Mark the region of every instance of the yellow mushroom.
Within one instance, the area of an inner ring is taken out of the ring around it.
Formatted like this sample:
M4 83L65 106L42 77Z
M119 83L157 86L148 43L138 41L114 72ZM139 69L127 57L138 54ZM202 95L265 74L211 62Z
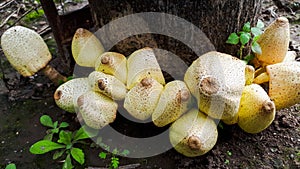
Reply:
M88 67L94 67L96 59L103 53L104 53L104 49L101 43L95 35L86 29L80 28L78 29L77 29L73 37L71 47L73 57L77 64L81 66Z
M158 82L163 85L165 85L165 80L162 73L161 69L156 59L153 49L147 47L138 50L132 53L129 57L127 61L128 74L127 79L127 88L130 89L142 80L142 79L147 78L152 78L156 80Z
M245 85L249 85L253 83L255 76L255 71L254 67L250 65L246 65L245 72Z
M137 119L141 120L145 120L149 118L151 116L155 109L160 97L161 93L163 90L163 86L155 80L151 78L145 78L141 80L141 82L136 84L127 94L124 101L124 107L128 112L130 114Z
M13 26L4 32L1 38L1 46L5 55L10 63L21 75L26 77L33 75L41 69L45 75L57 85L58 85L60 81L65 81L68 79L62 75L49 65L47 65L52 57L46 44L40 35L34 31L25 27L21 26Z
M252 84L252 85L245 86L242 96L241 101L240 108L238 114L238 124L242 130L243 129L245 132L254 134L260 132L267 128L273 121L275 117L275 105L273 101L271 101L268 95L265 91L261 86L256 84Z
M276 109L280 109L289 107L300 102L300 62L282 62L284 63L280 63L272 65L268 65L266 68L266 72L261 74L255 78L254 83L260 84L265 82L269 82L269 90L268 92L270 97L274 102L276 106Z
M177 119L184 113L187 111L191 102L191 95L187 87L184 82L179 80L175 80L170 82L166 84L157 104L155 109L152 115L152 120L155 125L159 127L162 127L168 124L173 122Z
M268 26L257 42L260 46L262 51L261 55L256 53L255 55L257 59L263 67L267 65L278 63L282 62L284 59L286 55L288 48L290 39L289 24L288 19L284 17L279 17L272 23Z
M245 69L246 65L244 61L239 60L233 56L217 52L210 52L201 56L196 60L192 64L188 69L185 74L184 81L187 85L192 94L196 97L200 111L204 112L211 117L219 119L228 119L234 117L238 111L241 96L245 83Z
M99 93L93 91L89 91L85 93L78 97L77 103L79 112L83 119L86 125L92 128L99 129L100 129L107 125L115 120L118 107L118 104L108 97Z
M113 76L101 72L95 71L94 71L90 73L88 77L89 81L90 86L91 84L91 89L97 92L99 92L113 99L114 100L121 100L125 98L127 91L125 84Z
M169 135L170 141L176 151L188 157L193 157L202 155L206 153L213 148L217 141L218 134L217 130L217 126L211 118L200 112L196 109L192 109L187 113L182 116L171 125Z
M114 52L105 52L99 57L98 57L95 63L95 70L98 71L104 72L104 73L115 76L118 79L125 84L126 84L127 80L127 61L126 57L122 54Z
M68 112L74 113L75 111L76 113L77 105L77 98L84 93L90 90L90 86L88 82L88 78L75 78L77 79L72 79L64 83L57 88L54 94L54 99L57 105L62 109Z

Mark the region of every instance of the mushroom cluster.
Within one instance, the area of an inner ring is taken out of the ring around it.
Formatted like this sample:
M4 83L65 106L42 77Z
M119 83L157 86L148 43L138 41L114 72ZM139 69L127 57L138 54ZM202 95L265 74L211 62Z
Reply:
M267 28L258 41L263 52L256 55L254 65L249 65L233 56L215 51L209 52L196 59L187 70L184 77L184 81L177 80L166 82L153 50L147 47L137 50L127 57L119 53L113 52L105 52L101 43L92 33L87 30L80 28L76 31L72 43L72 54L77 64L86 67L91 67L95 68L87 77L75 78L64 83L57 88L54 94L54 98L57 105L66 111L80 114L86 125L96 129L100 129L114 121L117 115L118 103L123 103L124 107L131 116L139 120L151 119L154 124L158 127L170 125L169 137L171 143L178 152L189 157L193 157L205 154L216 144L218 136L217 123L220 120L229 125L238 124L243 131L250 133L259 133L268 127L274 119L276 110L284 108L300 102L300 63L295 61L295 53L287 51L289 39L289 26L287 18L280 17ZM14 55L7 52L8 56Z

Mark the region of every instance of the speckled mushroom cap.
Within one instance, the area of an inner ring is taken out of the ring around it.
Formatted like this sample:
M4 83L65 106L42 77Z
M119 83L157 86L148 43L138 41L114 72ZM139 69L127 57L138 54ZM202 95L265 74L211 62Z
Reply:
M76 79L72 79L64 83L57 88L54 94L54 99L56 103L60 108L64 110L72 113L76 112L77 104L77 98L84 93L90 90L90 86L88 82L88 78L74 78Z
M185 74L184 81L187 85L191 93L196 97L200 111L201 111L214 118L221 119L228 119L234 117L238 111L240 100L245 83L245 62L238 59L230 55L213 51L205 54L201 56L196 60L192 64L188 69Z
M52 57L45 42L39 34L32 30L21 26L13 26L4 32L1 38L1 46L6 57L11 64L21 75L26 76L31 76L41 69L45 67L51 59Z
M90 73L88 77L89 81L90 86L91 84L91 89L97 92L99 92L113 99L114 100L121 100L125 98L127 91L126 86L119 80L113 76L101 72L95 71L94 71Z
M169 135L170 141L176 151L188 157L194 157L202 155L206 153L213 148L217 141L218 134L217 130L217 126L212 119L196 109L193 109L188 112L182 116L171 125Z
M165 85L163 92L162 92L157 105L152 115L152 120L155 125L159 127L162 127L168 124L173 122L177 119L184 113L188 110L189 106L189 104L191 104L192 97L189 91L189 90L184 82L179 80L175 80L170 82Z
M104 73L115 76L118 79L125 84L126 84L127 80L127 58L122 54L114 52L105 52L97 58L95 64L95 70L98 71L104 72Z
M284 17L279 17L272 23L268 26L257 42L258 42L261 48L262 52L261 54L255 54L258 60L261 62L262 66L264 66L272 64L279 63L283 61L286 55L286 53L288 49L290 39L289 24L288 19Z
M104 53L104 49L102 44L101 43L94 34L87 30L82 28L78 28L80 29L77 29L73 37L71 46L72 52L73 57L77 64L81 66L88 67L93 67L94 69L96 59L103 53Z
M238 114L238 124L242 130L243 129L245 132L254 134L260 132L267 128L273 121L275 117L275 105L273 101L271 101L268 95L264 89L259 85L255 84L252 84L245 87L242 95L241 102Z
M270 97L274 102L276 106L276 109L280 109L284 108L289 107L295 104L300 103L300 62L283 62L285 63L280 63L272 65L267 66L266 69L267 73L269 76L269 92L268 92Z
M130 114L135 118L141 120L145 120L151 117L151 116L155 109L162 91L163 91L163 86L155 80L151 78L143 78L141 82L135 85L127 94L124 101L124 107L128 112Z
M160 84L165 85L165 80L162 73L161 69L157 61L154 53L152 48L150 48L146 47L138 50L132 53L129 57L127 61L128 74L127 79L127 88L130 89L142 80L142 79L147 78L152 78L159 82Z
M89 91L85 93L78 97L77 104L78 104L79 112L81 115L86 125L95 129L100 129L107 125L115 120L118 107L118 104L108 97L99 93L93 91Z

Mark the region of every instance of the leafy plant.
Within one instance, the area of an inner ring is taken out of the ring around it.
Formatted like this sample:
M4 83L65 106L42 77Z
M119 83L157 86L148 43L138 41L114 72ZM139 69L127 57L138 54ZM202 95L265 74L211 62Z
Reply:
M40 123L45 126L51 128L46 131L47 135L44 138L44 140L50 140L50 142L53 138L53 135L59 133L59 132L61 128L65 128L69 126L70 125L66 122L63 122L59 124L58 121L53 122L53 121L51 117L47 115L44 115L40 117Z
M247 63L254 58L254 55L252 54L246 55L248 56L243 57L243 50L250 42L251 50L252 52L256 53L261 54L261 48L257 41L260 37L260 36L263 32L262 30L264 27L264 23L260 20L259 19L255 27L251 27L250 22L245 23L241 31L237 33L231 33L228 38L226 42L226 43L234 45L240 45L240 48L238 52L238 57L239 55L240 59L244 59Z
M72 158L80 164L84 164L85 160L85 156L83 150L79 148L74 147L75 144L80 142L80 140L86 139L90 137L85 131L83 127L80 128L80 129L74 132L65 131L63 130L59 132L59 138L56 143L50 140L41 140L37 142L31 146L29 151L33 154L44 154L51 151L58 150L54 153L53 157L53 161L61 157L66 153L66 157L63 164L63 169L69 169L73 168L72 161L71 157Z
M13 163L9 164L4 168L7 169L16 169L16 165Z
M111 154L110 163L109 167L110 169L114 169L118 168L119 164L119 158L116 156L127 156L130 152L129 150L125 149L122 151L120 151L116 148L114 148ZM108 153L103 151L99 153L98 157L102 159L106 159L108 155ZM110 151L110 147L107 145L101 142L100 145L103 148L107 151Z
M39 10L34 10L27 14L24 18L25 21L27 22L31 22L36 20L40 18L44 15L44 10L42 9L37 9Z

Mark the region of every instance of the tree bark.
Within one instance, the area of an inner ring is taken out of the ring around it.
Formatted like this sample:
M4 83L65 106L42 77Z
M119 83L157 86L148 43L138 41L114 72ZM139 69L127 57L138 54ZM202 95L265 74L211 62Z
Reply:
M225 43L230 33L236 32L242 28L243 24L249 21L252 24L256 23L259 14L261 9L261 4L262 0L184 0L186 1L176 0L116 0L111 1L105 0L89 0L89 2L92 12L94 20L99 28L107 24L114 19L134 13L147 12L162 12L178 16L192 23L201 29L207 36L218 51L235 55L238 50L236 46L229 45ZM145 34L145 35L136 36L123 41L116 45L113 49L122 52L126 55L141 47L147 46L163 48L173 52L177 55L176 46L181 43L169 37L163 37L156 35ZM187 56L187 62L191 63L195 58L194 54L186 47L183 47L179 50L183 49L188 52L182 52L186 55L192 55L191 57ZM124 45L124 43L130 44L127 42L131 42L131 46ZM155 39L155 44L150 39Z

